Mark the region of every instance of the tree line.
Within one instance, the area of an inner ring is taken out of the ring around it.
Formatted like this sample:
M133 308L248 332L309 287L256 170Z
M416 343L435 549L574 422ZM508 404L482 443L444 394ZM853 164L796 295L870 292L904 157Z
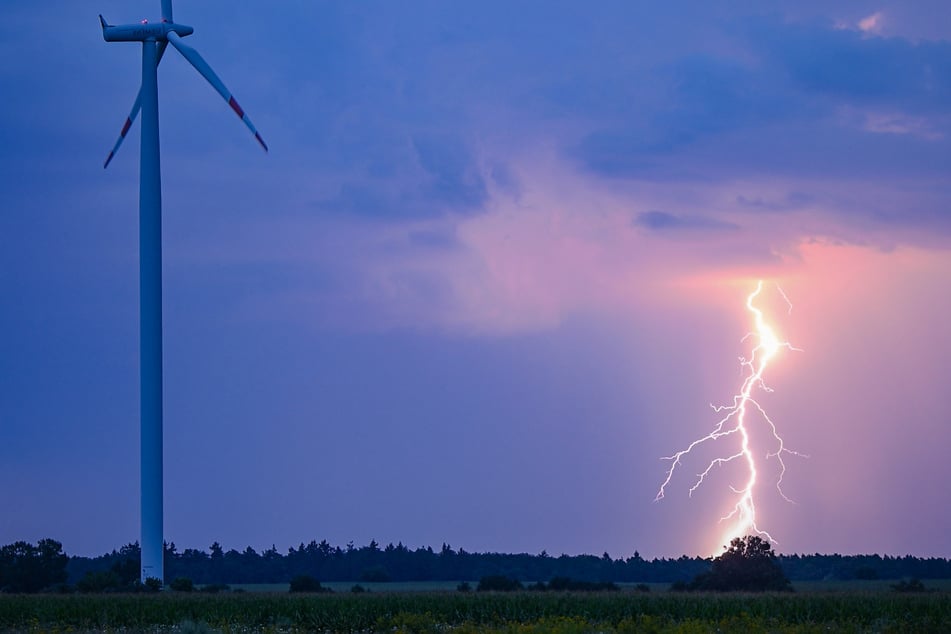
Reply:
M539 554L473 553L444 543L438 551L430 547L409 548L400 543L382 546L374 540L363 546L355 546L352 542L343 547L315 540L280 553L274 546L259 552L249 546L243 550L225 549L216 541L207 550L187 549L179 551L174 543L167 544L165 550L165 578L187 577L200 584L243 583L285 583L297 575L309 575L322 581L450 581L475 580L494 575L530 582L561 577L593 582L672 583L676 581L689 581L710 569L712 558L691 557L643 559L637 551L627 558L613 558L607 553L597 556L586 554L552 556L543 551ZM831 579L896 579L910 577L922 579L951 578L951 562L943 558L896 557L875 555L816 555L778 555L777 560L788 578L795 581ZM70 580L79 580L87 571L108 569L116 563L138 558L138 545L133 543L111 553L94 558L72 557L68 567Z
M626 558L612 558L609 554L552 556L545 552L539 554L473 553L444 544L437 551L430 547L409 548L401 543L335 546L322 539L280 552L273 546L260 552L249 546L243 550L227 549L215 542L206 550L188 548L180 551L173 542L165 545L165 579L188 578L196 584L285 583L303 574L322 581L462 581L501 576L529 583L561 577L586 582L659 583L688 583L711 569L713 558L692 557L643 559L638 552ZM58 541L45 539L35 545L20 541L0 548L0 592L31 592L57 586L73 586L88 591L132 587L139 575L139 547L136 542L96 557L67 556ZM928 579L951 578L951 563L948 559L870 555L780 555L775 558L786 577L793 581L832 579Z

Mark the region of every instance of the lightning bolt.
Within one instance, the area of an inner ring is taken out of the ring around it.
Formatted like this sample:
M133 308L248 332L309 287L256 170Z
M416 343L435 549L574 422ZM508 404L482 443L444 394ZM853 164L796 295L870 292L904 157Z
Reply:
M807 456L787 448L773 421L752 395L757 387L767 393L773 391L764 381L764 374L769 364L782 349L800 351L777 336L755 303L763 289L763 281L758 281L756 289L747 296L746 307L753 317L754 330L743 337L742 342L752 339L753 345L749 358L740 357L741 367L748 372L739 392L734 395L730 405L711 406L715 412L722 415L712 432L692 442L684 449L662 459L671 462L666 477L655 498L655 502L664 498L666 490L678 468L695 447L729 437L738 437L739 449L731 455L714 458L698 476L688 494L692 495L716 468L735 461L746 464L747 482L740 488L730 487L737 497L734 507L720 521L730 523L723 535L722 544L729 544L733 538L755 533L764 536L770 541L775 541L769 533L757 525L754 492L758 479L757 463L751 443L749 414L758 415L765 423L772 437L773 450L766 453L766 458L777 458L779 465L779 474L775 486L780 496L788 502L793 502L783 493L782 485L786 470L785 455ZM791 312L792 306L786 294L777 286L778 290Z

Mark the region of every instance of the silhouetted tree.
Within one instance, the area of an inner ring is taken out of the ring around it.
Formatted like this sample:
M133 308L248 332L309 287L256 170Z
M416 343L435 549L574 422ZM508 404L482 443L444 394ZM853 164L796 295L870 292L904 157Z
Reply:
M83 578L77 582L76 587L80 592L87 593L117 592L124 588L119 576L112 570L104 571L87 571Z
M724 554L714 559L710 571L697 576L689 586L691 590L729 591L791 591L790 583L776 559L769 542L756 535L751 535L741 538L734 538Z
M120 586L127 587L131 587L139 581L141 572L141 553L138 543L132 543L122 546L118 552L118 556L110 569L118 577Z
M229 583L284 583L298 575L309 575L324 581L365 581L382 578L382 570L391 581L471 580L490 575L500 575L525 582L563 577L589 582L668 583L680 581L685 590L697 575L711 571L713 558L688 557L644 559L638 552L623 560L589 554L552 556L544 552L538 555L523 553L472 553L446 545L436 549L426 546L411 549L402 544L381 546L378 542L358 548L349 543L346 548L315 540L281 554L274 546L259 553L252 548L226 550L216 543L209 550L187 549L179 550L170 542L165 551L165 578L188 577L198 586ZM788 578L798 581L876 576L880 579L918 578L923 580L951 578L951 563L948 559L867 555L817 554L807 555L781 555L774 559ZM89 572L113 571L121 578L117 585L132 590L139 577L139 546L133 543L98 557L70 557L67 566L68 582L76 584Z
M69 558L62 550L62 543L51 539L42 539L35 545L22 541L0 547L0 590L19 593L33 593L67 582L66 566Z
M361 581L370 582L388 582L391 580L391 576L383 566L374 566L364 570L361 574L360 579Z

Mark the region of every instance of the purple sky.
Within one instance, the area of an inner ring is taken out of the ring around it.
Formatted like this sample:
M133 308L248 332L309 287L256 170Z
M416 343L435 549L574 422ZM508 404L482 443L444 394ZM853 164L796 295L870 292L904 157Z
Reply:
M942 0L737 2L630 3L235 2L177 0L174 17L197 28L190 40L234 92L272 149L266 156L213 90L171 49L159 72L164 198L166 537L181 547L285 547L315 538L506 551L661 556L712 552L740 470L721 468L689 499L686 492L704 464L690 461L659 504L653 502L671 453L710 431L718 418L708 406L727 402L738 388L750 319L742 304L758 278L780 283L795 306L789 315L771 284L764 303L781 335L803 350L778 356L765 377L775 392L759 395L791 447L810 456L788 459L784 502L767 481L758 491L759 521L784 551L950 555L951 357L951 7ZM100 167L137 93L141 61L136 45L103 43L96 13L117 24L158 16L158 0L55 1L4 6L0 43L0 543L54 536L73 554L97 554L138 538L138 123L107 172Z

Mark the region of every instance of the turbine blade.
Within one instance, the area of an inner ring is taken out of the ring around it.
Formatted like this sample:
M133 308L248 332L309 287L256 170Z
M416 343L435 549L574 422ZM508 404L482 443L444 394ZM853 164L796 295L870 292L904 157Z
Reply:
M121 130L119 137L107 157L102 168L106 169L111 162L125 138L126 135L131 127L141 108L141 89L140 89L130 114L127 118Z
M127 134L138 114L141 108L141 87L130 114L127 118L121 130L120 135L106 159L104 163L104 169L108 167L124 140ZM167 42L161 42L158 47L157 56L157 66L161 60L167 46Z
M162 14L162 20L169 23L173 23L173 19L172 8L171 0L161 0Z
M195 49L184 43L179 35L172 31L167 34L168 40L193 66L212 86L224 99L250 130L264 150L268 152L268 147L247 115L221 80Z

